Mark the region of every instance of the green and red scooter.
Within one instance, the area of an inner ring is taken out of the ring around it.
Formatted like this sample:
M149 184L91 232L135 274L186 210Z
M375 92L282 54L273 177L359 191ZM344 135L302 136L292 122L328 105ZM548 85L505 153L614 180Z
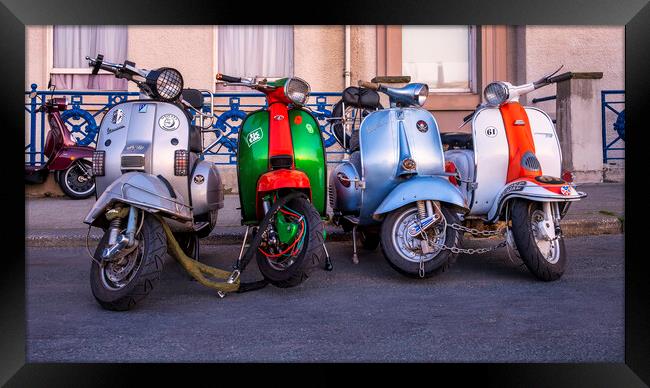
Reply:
M331 270L332 266L324 244L325 234L323 219L326 215L327 192L325 148L317 121L305 107L310 91L309 84L300 78L294 77L268 81L264 79L234 77L218 74L216 79L226 86L243 86L260 91L266 95L267 102L266 107L248 114L240 129L237 153L238 188L241 207L242 223L247 229L234 273L239 273L255 255L261 272L267 282L279 287L291 287L299 284L308 277L308 273L314 268L322 266L325 260L325 269ZM250 226L253 230L252 247L257 247L254 253L250 250L243 256Z

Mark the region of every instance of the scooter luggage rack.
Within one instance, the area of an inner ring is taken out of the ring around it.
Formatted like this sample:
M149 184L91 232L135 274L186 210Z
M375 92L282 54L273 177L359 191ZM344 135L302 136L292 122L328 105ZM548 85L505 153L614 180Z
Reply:
M338 139L342 141L343 147L347 150L348 145L346 141L346 134L349 133L351 137L356 127L357 132L360 127L363 120L363 112L364 108L356 107L352 106L352 109L346 109L346 105L345 102L342 102L342 113L343 113L341 117L329 117L324 120L328 121L341 120L343 128L343 139ZM355 127L355 125L358 121L358 126ZM376 108L375 107L375 111L380 109ZM335 133L332 134L336 137Z
M172 198L164 196L141 187L132 184L128 182L123 182L120 189L122 196L125 197L125 186L129 186L165 200L173 203L178 206L176 206L174 214L185 219L187 217L182 214L182 208L187 208L190 213L193 207L184 204ZM141 205L141 206L169 212L171 209L144 203L139 201L131 200L134 205Z

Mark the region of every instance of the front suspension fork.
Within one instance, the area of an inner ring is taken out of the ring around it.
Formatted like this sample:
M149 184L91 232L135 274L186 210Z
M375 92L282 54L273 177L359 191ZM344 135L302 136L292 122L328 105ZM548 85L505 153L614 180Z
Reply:
M109 235L107 247L102 252L102 260L111 261L123 256L131 251L135 249L136 241L135 237L137 220L137 209L133 206L128 206L128 215L126 215L127 211L120 203L107 212L106 216L110 221L110 225L108 231ZM125 214L127 218L127 225L125 233L120 234L123 225Z

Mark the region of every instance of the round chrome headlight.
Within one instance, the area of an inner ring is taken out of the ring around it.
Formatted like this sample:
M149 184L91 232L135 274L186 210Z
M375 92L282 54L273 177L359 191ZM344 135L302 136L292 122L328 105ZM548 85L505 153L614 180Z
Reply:
M301 79L296 77L292 77L287 80L285 84L285 95L293 104L297 105L302 106L306 103L310 93L310 88L309 84L305 81Z
M416 91L415 97L416 101L419 106L423 106L427 99L429 94L429 90L428 85L424 84L420 84L422 85L420 89Z
M171 68L160 68L149 72L147 76L146 82L154 95L154 97L166 101L170 101L178 99L182 93L183 85L183 79L181 74L178 70Z
M485 99L489 105L497 106L502 104L507 101L509 97L509 93L508 86L501 82L495 82L488 84L484 91L484 95Z

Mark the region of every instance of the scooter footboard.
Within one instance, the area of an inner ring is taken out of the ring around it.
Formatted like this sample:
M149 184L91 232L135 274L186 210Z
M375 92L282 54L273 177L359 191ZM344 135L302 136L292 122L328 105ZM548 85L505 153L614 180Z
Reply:
M578 192L571 184L539 184L527 179L521 179L510 183L503 188L494 202L487 216L488 222L495 222L498 218L506 202L514 198L524 198L532 201L545 202L570 202L577 201L588 196L583 192Z
M139 172L131 172L122 175L118 179L111 183L97 200L85 218L84 223L99 227L105 219L102 214L116 202L122 202L153 213L161 213L182 222L192 220L191 207L186 204L184 199L173 189L169 183L165 183L161 177Z
M410 203L422 200L433 200L448 203L459 207L461 212L468 212L469 208L465 198L455 186L450 183L448 179L438 176L416 176L400 184L390 192L375 211L373 215L375 219L379 218L384 214Z

